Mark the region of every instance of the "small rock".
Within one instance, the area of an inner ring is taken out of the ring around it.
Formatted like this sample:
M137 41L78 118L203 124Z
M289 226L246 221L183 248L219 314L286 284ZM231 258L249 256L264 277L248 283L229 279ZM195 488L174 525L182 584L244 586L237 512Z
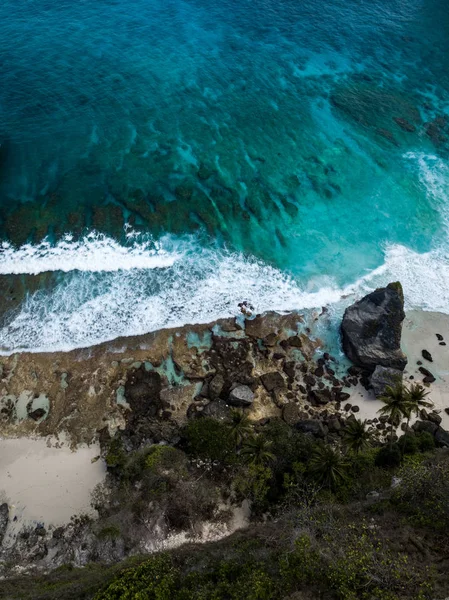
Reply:
M301 420L299 408L297 404L290 402L292 403L285 404L283 408L282 415L283 419L288 425L292 426L296 424Z
M443 341L444 339L444 338L441 334L437 333L436 332L436 336L439 341Z
M433 362L432 356L431 356L430 352L425 349L422 350L422 355L424 359L430 362Z
M209 403L208 405L204 407L201 413L201 416L213 418L220 421L230 421L231 412L229 406L222 400L218 399Z
M245 407L251 405L254 399L254 394L251 389L247 386L243 385L239 385L230 392L229 399L229 404L236 406L240 406Z
M268 392L270 392L277 388L281 388L285 386L285 381L281 374L277 370L272 372L266 373L260 376L262 383Z
M421 420L426 421L424 420L428 420L429 416L427 412L423 407L419 412Z
M447 407L444 409L446 413L447 414L449 415L449 407Z
M224 384L224 377L220 374L216 374L208 384L208 389L209 397L213 400L219 397L223 390Z
M360 407L356 405L354 405L351 407L351 411L355 413L360 411Z
M35 421L37 421L44 417L46 415L46 411L42 408L39 408L29 413L29 417Z
M446 346L446 342L440 342L439 345L442 346Z
M4 503L0 505L0 544L1 546L9 521L9 508L7 503Z
M425 376L423 380L424 382L425 383L432 383L436 381L436 379L432 373L430 371L423 367L419 367L419 372Z
M345 404L344 409L347 413L348 412L351 410L352 406L350 403L346 403L348 404Z

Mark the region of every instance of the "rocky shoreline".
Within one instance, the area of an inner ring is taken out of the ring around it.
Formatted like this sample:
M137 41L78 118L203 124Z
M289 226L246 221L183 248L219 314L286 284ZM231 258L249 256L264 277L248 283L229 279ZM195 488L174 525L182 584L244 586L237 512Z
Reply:
M405 378L425 383L435 404L432 411L423 411L414 429L431 433L439 445L449 446L449 434L442 428L449 425L449 374L444 345L449 336L449 317L432 313L404 313L402 289L397 283L372 293L347 309L342 324L343 346L352 363L343 355L331 356L318 336L327 314L271 314L223 319L213 323L157 332L133 338L124 338L90 348L64 353L24 353L0 358L2 381L0 397L0 435L4 438L47 438L49 445L76 447L99 442L97 459L109 469L108 484L114 486L113 473L119 461L116 449L129 455L154 446L183 447L183 430L188 424L206 418L229 424L234 408L244 412L255 431L260 431L272 421L282 421L296 431L331 444L340 439L347 424L356 417L366 419L374 443L380 445L396 434L386 418L377 415L380 404L372 389L379 395L398 373ZM79 566L93 560L116 561L127 555L155 548L174 533L182 541L183 524L174 530L155 509L153 517L134 530L132 543L96 535L95 520L80 518L61 528L50 522L23 521L25 536L16 524L17 536L0 550L0 561L47 568L70 562ZM210 520L198 535L215 528L215 535L225 535L236 528L236 506L231 498L219 497ZM0 539L14 526L11 506L15 499L6 497L0 509ZM438 331L432 331L426 324L426 318Z

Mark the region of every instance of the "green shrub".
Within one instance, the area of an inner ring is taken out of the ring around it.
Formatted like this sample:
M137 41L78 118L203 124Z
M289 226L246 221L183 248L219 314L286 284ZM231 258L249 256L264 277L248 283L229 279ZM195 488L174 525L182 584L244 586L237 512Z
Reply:
M401 452L399 446L395 444L391 446L382 446L378 452L375 459L375 465L379 467L390 468L398 467L401 462Z
M408 515L413 523L430 527L437 530L446 530L449 526L449 460L425 462L407 464L400 470L399 475L401 482L395 489L391 501L396 506L398 510Z
M229 428L226 424L211 418L204 418L192 421L185 427L184 434L187 444L187 453L193 456L204 459L209 459L224 464L229 464L236 461L236 455L233 440Z
M422 452L427 452L431 451L435 449L435 441L433 435L429 432L423 431L416 436L419 449Z
M412 455L418 452L419 446L417 437L413 434L408 433L403 435L399 439L399 446L403 453Z

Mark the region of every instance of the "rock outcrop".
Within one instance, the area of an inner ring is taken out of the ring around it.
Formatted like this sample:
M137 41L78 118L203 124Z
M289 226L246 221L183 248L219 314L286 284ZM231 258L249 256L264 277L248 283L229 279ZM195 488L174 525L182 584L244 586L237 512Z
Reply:
M343 349L348 358L356 365L372 372L378 365L403 371L407 363L407 359L400 347L402 327L402 323L405 317L402 287L400 283L390 283L387 287L377 289L346 309L341 327Z
M375 395L378 397L383 395L387 386L394 386L395 383L402 380L402 371L400 370L382 366L378 364L375 369L370 378L370 382L373 389Z

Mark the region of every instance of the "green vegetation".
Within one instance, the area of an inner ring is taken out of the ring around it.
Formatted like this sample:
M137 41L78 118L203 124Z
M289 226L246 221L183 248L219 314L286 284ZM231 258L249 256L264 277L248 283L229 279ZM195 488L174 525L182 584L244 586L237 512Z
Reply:
M367 423L351 417L339 433L322 440L301 433L277 418L264 425L252 425L243 411L234 410L229 423L207 418L194 419L182 430L178 446L154 445L132 452L126 452L119 436L111 440L106 457L111 483L108 493L98 493L99 520L93 525L97 543L112 546L118 541L126 547L133 548L132 531L148 527L148 523L164 521L168 531L195 531L199 523L227 520L229 507L249 499L252 518L259 522L221 542L187 546L170 552L128 560L117 566L106 567L90 566L83 569L65 568L35 579L31 592L25 576L3 581L0 598L31 600L232 600L360 600L430 600L443 596L449 587L449 572L439 557L449 555L449 457L444 450L436 449L432 434L407 431L398 441L382 446L373 440ZM421 408L426 392L418 387L398 385L386 390L382 412L397 423ZM391 488L392 475L399 477L400 484Z

